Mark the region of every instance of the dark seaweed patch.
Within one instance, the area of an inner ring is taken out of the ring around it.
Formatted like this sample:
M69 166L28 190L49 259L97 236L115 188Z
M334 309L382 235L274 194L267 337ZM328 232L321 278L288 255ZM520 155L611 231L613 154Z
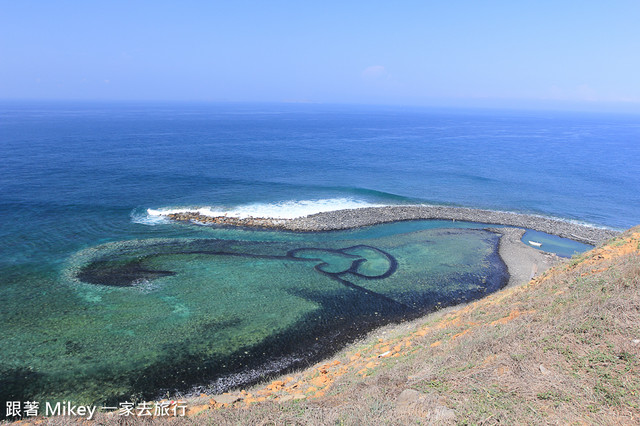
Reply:
M117 261L102 260L95 261L80 270L76 277L82 281L91 284L119 287L129 287L143 281L149 281L161 277L175 275L173 271L155 270L150 270L141 266L141 260L136 260L128 262Z

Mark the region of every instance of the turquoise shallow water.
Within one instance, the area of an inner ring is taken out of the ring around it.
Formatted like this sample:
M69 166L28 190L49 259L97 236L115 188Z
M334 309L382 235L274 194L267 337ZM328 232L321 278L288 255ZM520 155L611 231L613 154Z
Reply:
M361 230L315 234L298 234L281 232L220 230L220 238L154 238L112 242L79 250L63 262L54 278L34 275L28 292L15 281L12 296L23 301L19 304L5 305L2 314L4 340L1 373L3 394L26 399L67 399L92 402L156 397L166 390L190 391L195 385L217 391L236 385L251 383L262 375L308 364L332 352L375 327L392 322L414 318L440 307L474 299L496 290L506 283L507 269L496 254L498 235L478 229L434 228L434 223L424 222L421 230L417 223L382 225Z

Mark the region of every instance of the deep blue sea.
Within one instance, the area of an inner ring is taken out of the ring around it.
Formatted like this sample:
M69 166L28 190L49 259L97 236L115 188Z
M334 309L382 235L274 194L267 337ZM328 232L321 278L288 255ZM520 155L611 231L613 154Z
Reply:
M187 366L204 365L206 372L176 371L197 385L223 378L259 364L271 372L293 364L294 349L268 360L247 354L272 342L295 340L295 333L335 326L336 313L350 307L369 329L386 321L361 313L366 304L396 320L431 310L436 306L472 299L499 287L505 270L498 261L491 270L481 270L495 255L495 237L471 228L446 237L431 223L380 226L363 230L310 237L275 232L219 229L166 222L158 213L176 210L195 210L215 214L289 217L338 208L394 204L438 204L528 213L620 229L640 224L640 116L585 113L280 104L158 104L4 103L0 105L0 289L3 302L0 380L6 398L71 398L94 402L149 395L148 389L179 388L178 381L140 382L131 378L160 366L166 371L169 357ZM429 291L422 271L405 265L444 265L457 256L464 267L430 271L469 286ZM238 312L265 306L254 287L237 292L238 287L260 285L265 297L277 297L282 306L260 318L260 331ZM406 295L383 283L389 277L419 286ZM267 286L277 269L282 281L274 292ZM345 329L340 341L348 341L360 332ZM318 292L335 284L333 299ZM488 276L495 281L488 288L478 286ZM422 251L423 241L435 242L431 251ZM154 333L166 339L140 339ZM82 373L65 374L83 364ZM313 269L308 261L326 261ZM286 287L295 281L308 287ZM109 373L100 370L109 359ZM282 294L296 296L285 303ZM209 341L229 343L206 346ZM169 328L183 334L166 334ZM98 382L103 393L93 391Z

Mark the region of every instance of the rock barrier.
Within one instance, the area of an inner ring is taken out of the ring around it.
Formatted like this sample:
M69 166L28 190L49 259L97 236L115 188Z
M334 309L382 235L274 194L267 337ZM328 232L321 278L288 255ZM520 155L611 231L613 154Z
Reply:
M226 216L211 217L194 212L175 213L167 215L171 220L221 225L264 228L306 232L341 230L392 222L411 220L446 220L475 222L511 226L536 230L585 243L595 245L605 241L621 233L612 229L596 227L557 219L534 215L456 207L436 206L385 206L383 207L370 207L324 212L293 219L288 219L253 217L242 218Z

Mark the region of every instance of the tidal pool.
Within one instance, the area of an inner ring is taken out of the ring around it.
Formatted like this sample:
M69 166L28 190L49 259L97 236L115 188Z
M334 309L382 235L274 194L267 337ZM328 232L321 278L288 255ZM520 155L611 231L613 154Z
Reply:
M5 345L1 347L0 392L6 400L70 401L95 404L157 398L169 392L201 390L220 391L255 382L266 376L304 366L330 354L380 325L416 318L441 307L475 299L501 288L508 281L507 269L497 253L499 235L484 230L444 228L420 229L416 224L382 225L363 231L341 231L322 234L255 231L232 232L224 238L146 238L112 242L87 248L67 257L56 276L25 302L4 303Z

